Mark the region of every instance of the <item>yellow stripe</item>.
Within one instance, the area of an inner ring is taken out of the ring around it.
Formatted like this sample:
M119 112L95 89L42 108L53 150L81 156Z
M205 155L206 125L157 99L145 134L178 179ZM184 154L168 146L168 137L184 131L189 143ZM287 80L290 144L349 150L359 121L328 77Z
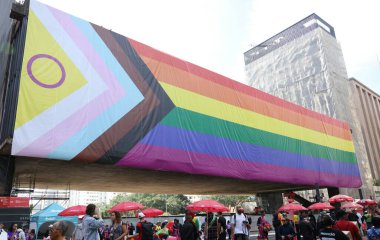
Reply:
M239 124L277 134L304 141L345 151L354 152L353 142L325 134L309 129L292 124L273 118L266 116L222 102L182 89L162 82L159 82L176 106L196 112Z

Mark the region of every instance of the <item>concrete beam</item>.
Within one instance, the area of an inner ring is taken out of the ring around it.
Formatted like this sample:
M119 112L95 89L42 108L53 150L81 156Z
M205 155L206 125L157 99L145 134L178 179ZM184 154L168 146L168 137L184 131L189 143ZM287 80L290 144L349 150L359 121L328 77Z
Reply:
M35 178L36 188L49 189L66 189L70 184L70 189L94 191L129 192L170 193L176 194L178 193L189 194L249 194L269 192L274 192L312 188L312 186L303 186L278 183L251 181L247 181L229 178L187 174L183 173L156 171L120 167L93 163L89 164L76 162L16 157L15 176L18 182L29 181L30 177Z

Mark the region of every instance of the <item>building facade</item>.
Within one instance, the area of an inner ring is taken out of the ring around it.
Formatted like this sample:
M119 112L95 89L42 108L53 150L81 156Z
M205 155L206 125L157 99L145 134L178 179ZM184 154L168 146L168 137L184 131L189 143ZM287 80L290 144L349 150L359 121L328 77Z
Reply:
M104 203L108 204L111 200L111 199L117 195L117 193L109 192L89 191L79 191L74 190L70 191L70 199L69 204L70 206L79 205L87 205L92 203L93 204Z
M334 28L315 14L309 16L244 53L246 75L248 84L263 91L320 113L348 122L352 130L355 148L363 183L363 191L367 198L373 194L372 177L369 166L365 144L356 112L351 109L351 90L341 47L336 38ZM358 197L358 191L342 190L340 192L353 194Z
M350 78L351 85L353 94L353 102L354 100L353 108L357 113L359 119L360 125L362 131L370 167L370 170L374 180L375 185L380 185L380 95L376 93L365 85L359 81L354 78ZM380 187L376 186L374 188L375 190L376 198L380 198Z

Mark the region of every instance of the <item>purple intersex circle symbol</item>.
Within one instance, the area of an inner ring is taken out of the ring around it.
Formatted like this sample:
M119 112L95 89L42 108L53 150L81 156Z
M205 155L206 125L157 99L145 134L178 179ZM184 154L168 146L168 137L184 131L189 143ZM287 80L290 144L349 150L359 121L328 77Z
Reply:
M27 72L32 81L38 85L45 88L56 88L62 85L66 77L66 73L64 68L61 62L56 58L48 54L36 54L30 58L27 64ZM40 81L33 75L32 70L32 65L35 60L39 59L41 58L46 58L51 60L55 62L59 67L61 71L61 77L59 81L53 84L46 84Z

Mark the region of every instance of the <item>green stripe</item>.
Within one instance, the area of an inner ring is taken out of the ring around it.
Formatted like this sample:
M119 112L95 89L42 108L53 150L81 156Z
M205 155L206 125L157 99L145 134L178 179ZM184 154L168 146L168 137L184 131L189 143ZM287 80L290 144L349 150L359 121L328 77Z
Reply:
M177 107L170 112L161 122L163 124L177 127L206 134L212 135L233 140L257 145L294 153L343 162L356 163L356 157L354 153L327 147L280 135L275 134L257 129L248 127L238 124L216 118L190 111Z

